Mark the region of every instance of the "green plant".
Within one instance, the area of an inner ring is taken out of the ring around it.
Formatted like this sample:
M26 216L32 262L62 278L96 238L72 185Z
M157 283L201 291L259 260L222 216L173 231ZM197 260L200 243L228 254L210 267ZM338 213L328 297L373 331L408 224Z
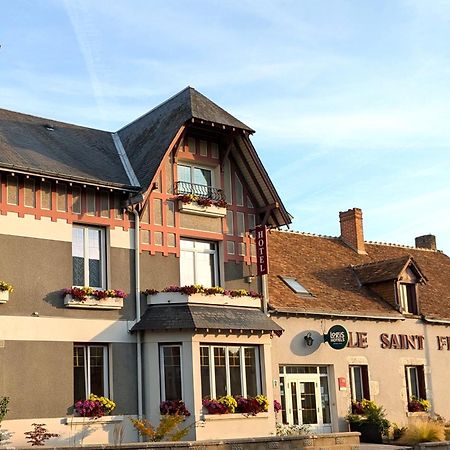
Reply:
M9 397L7 397L3 396L5 397L0 397L0 424L8 412L8 405L10 400Z
M51 433L45 428L46 424L41 424L33 423L34 430L29 431L24 433L27 438L27 442L34 446L41 446L45 445L45 441L51 438L55 437L59 437L59 434Z
M11 294L13 291L14 290L12 285L4 281L1 281L0 279L0 291L9 291Z
M407 427L399 427L396 423L392 423L389 432L389 438L393 440L397 440L401 438L404 434L407 429Z
M160 422L156 428L146 419L130 419L133 425L140 435L152 442L167 441L179 441L188 434L191 425L185 427L181 427L182 422L185 420L185 416L181 414L166 414L161 416Z
M219 403L226 407L228 412L230 413L234 413L236 409L237 405L237 401L234 397L230 395L225 395L227 396L223 396L216 400L219 402Z
M366 424L375 424L383 435L387 435L391 423L387 420L384 408L382 406L378 406L374 401L364 399L359 402L352 402L351 408L351 412L346 416L346 420L351 424L363 425Z
M411 412L428 412L431 407L431 405L429 401L425 399L418 398L413 396L408 403L408 411Z
M441 421L429 419L430 420L419 421L415 422L408 426L402 437L397 441L399 444L414 445L423 442L433 442L444 441L446 437L444 425Z

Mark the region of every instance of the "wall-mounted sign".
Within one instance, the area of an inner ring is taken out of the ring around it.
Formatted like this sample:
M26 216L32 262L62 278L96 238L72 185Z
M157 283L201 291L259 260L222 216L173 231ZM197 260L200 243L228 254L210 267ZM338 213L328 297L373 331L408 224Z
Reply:
M340 325L333 325L329 330L324 336L324 341L329 343L330 347L336 350L342 349L346 347L349 339L349 334L347 330L344 326Z
M257 275L265 275L269 273L268 264L268 260L267 237L267 230L266 226L259 225L255 227L256 239L256 244L257 266Z
M347 390L347 381L345 377L338 377L338 386L340 391L344 391Z

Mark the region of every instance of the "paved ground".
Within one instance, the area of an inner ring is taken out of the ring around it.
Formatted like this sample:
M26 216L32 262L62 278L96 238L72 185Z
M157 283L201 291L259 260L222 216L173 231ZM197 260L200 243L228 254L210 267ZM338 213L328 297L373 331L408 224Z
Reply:
M413 447L398 446L394 445L376 444L361 443L360 445L360 449L363 450L395 450L393 449L400 450L411 450L412 448Z
M360 446L360 450L392 450L396 449L397 450L410 450L413 448L411 447L399 446L389 445L379 444L375 444L361 443Z

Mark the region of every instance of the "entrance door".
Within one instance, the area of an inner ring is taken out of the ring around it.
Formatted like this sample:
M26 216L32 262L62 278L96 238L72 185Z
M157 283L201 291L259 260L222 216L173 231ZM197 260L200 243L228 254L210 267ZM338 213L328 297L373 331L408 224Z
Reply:
M317 374L294 374L285 376L286 419L289 424L294 425L308 425L312 431L323 432L329 431L324 429L320 385L320 376Z

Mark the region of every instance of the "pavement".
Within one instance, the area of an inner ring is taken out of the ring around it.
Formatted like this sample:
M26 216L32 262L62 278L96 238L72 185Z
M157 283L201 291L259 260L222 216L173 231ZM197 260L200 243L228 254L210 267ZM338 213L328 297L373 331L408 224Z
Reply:
M414 447L405 446L389 445L381 444L377 444L361 443L360 446L360 450L395 450L393 449L400 450L412 450L413 448Z

